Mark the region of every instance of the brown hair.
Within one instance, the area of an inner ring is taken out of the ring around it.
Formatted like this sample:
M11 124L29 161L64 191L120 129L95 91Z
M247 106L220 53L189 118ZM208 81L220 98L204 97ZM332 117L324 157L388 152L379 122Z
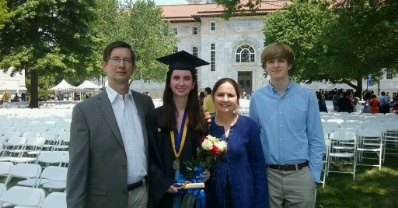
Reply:
M272 43L267 46L266 47L261 54L261 61L263 69L265 67L265 63L269 60L276 59L276 58L281 59L287 59L288 63L293 65L294 63L294 53L291 47L286 44L278 42L274 42L276 43Z
M110 57L112 51L116 48L126 48L130 49L131 53L131 60L132 64L135 64L135 55L134 51L133 51L131 46L127 43L122 41L116 41L111 43L104 49L103 54L103 61L107 62Z

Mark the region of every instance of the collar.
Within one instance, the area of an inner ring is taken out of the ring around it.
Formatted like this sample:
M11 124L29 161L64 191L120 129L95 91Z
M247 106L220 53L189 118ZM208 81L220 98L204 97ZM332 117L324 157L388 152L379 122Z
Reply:
M108 85L107 87L106 85L106 91L109 99L112 104L118 97L121 99L123 99L123 95L118 94L118 92L117 92ZM131 91L129 90L126 97L132 97Z
M292 87L293 81L292 82L291 78L289 78L289 84L286 88L285 90L284 88L284 94ZM272 84L271 82L270 84L271 88L274 93L278 93L278 91L276 90Z

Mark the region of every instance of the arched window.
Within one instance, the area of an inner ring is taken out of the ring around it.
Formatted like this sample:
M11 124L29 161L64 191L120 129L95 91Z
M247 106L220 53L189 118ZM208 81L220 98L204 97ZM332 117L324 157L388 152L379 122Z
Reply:
M236 62L255 62L255 55L254 50L251 46L247 45L243 45L238 48L236 52Z

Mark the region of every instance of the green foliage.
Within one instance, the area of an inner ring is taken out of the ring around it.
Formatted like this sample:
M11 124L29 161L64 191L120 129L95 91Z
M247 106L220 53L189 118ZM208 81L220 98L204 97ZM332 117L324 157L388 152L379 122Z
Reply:
M397 54L398 50L397 15L390 16L398 7L397 3L390 1L381 2L373 0L360 1L348 0L331 5L325 1L294 0L292 4L287 6L284 10L269 14L265 18L264 34L266 38L265 45L277 41L284 42L290 45L296 53L295 68L292 72L293 78L299 82L328 81L335 83L346 83L358 91L362 91L362 80L371 73L377 82L381 77L382 73L381 69L395 67L398 62ZM358 84L353 84L354 80Z
M5 22L7 22L9 18L8 9L6 2L6 0L0 0L0 28L1 30L4 26Z
M137 57L137 68L133 75L133 79L141 79L147 81L164 81L167 67L154 59L165 55L171 53L178 40L172 31L169 23L163 21L163 13L160 7L156 7L154 1L150 1L138 0L133 3L130 1L126 1L119 6L115 0L105 0L103 4L97 24L101 31L105 40L103 44L103 48L110 42L118 40L124 41L132 45ZM107 30L103 30L103 25L106 25Z
M244 1L238 0L215 0L216 3L223 6L224 8L223 14L223 18L227 20L234 15L239 15L248 10L252 12L250 13L255 13L255 10L258 9L261 2L261 0L248 0Z
M4 28L0 30L0 68L7 70L20 71L24 69L27 75L31 76L31 93L30 107L38 107L38 77L44 76L61 74L64 76L69 76L75 74L86 76L100 69L97 64L97 59L95 55L97 52L97 36L96 31L90 30L90 22L94 21L97 17L97 4L95 0L76 1L42 0L20 1L10 1L6 1L11 15L10 21L5 24Z

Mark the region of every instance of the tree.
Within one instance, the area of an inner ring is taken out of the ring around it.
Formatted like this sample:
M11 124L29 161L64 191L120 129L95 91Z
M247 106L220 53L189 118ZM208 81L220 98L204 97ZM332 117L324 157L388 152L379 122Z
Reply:
M397 62L397 58L392 55L397 52L396 15L393 18L386 14L392 14L393 9L385 4L378 4L374 0L362 1L340 1L343 3L330 5L324 1L296 0L283 11L270 14L265 18L265 26L264 31L266 45L272 42L279 41L284 42L292 46L296 53L296 66L292 74L297 81L311 82L316 81L329 81L333 83L345 83L359 91L362 91L362 80L371 74L378 80L382 73L380 68L394 66Z
M223 18L227 20L231 17L238 14L242 13L247 10L250 10L253 14L258 9L261 2L261 0L243 0L245 1L239 0L215 0L216 3L223 6L224 8L223 14Z
M116 0L103 0L98 20L95 24L97 28L101 33L103 38L103 48L109 43L118 40L124 41L131 44L137 56L136 64L137 68L132 78L133 80L156 81L164 81L167 69L164 65L156 61L155 59L164 55L171 53L178 40L172 30L168 22L163 21L163 12L161 7L156 7L153 0L146 1L142 0L134 1L124 1L118 4ZM105 31L103 28L107 28Z
M79 75L86 76L94 71L99 69L95 55L98 51L98 46L95 31L90 30L90 23L96 19L97 2L93 0L77 1L55 0L38 0L22 1L10 0L6 2L11 15L9 22L6 22L4 28L0 30L0 68L7 70L12 70L12 73L16 73L22 70L26 71L27 76L31 81L31 98L29 107L34 108L38 108L38 82L39 76L56 75L62 74L64 77Z
M0 28L1 30L4 26L5 22L7 22L9 18L8 8L6 2L6 0L0 0Z

